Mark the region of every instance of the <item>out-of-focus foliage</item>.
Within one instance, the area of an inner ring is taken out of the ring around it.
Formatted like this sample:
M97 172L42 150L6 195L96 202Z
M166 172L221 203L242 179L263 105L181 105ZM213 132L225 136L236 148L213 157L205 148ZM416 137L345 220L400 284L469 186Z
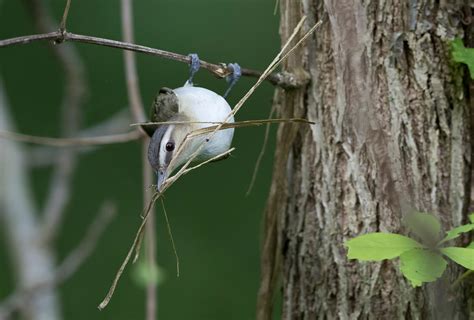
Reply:
M348 248L348 259L357 259L361 261L378 261L395 258L407 251L417 248L421 248L422 245L408 237L396 234L388 233L371 233L351 239L345 243Z
M229 159L208 165L184 177L167 192L165 201L180 259L181 273L178 279L175 275L175 260L161 210L157 209L158 262L166 276L158 289L160 319L250 319L254 317L259 275L260 222L270 181L272 148L267 151L255 188L249 197L244 196L263 139L264 127L236 129L234 145L237 149ZM64 319L144 319L144 289L133 280L133 268L127 269L107 310L99 312L96 307L107 291L141 221L140 214L142 210L141 147L138 142L105 147L80 156L80 163L73 181L73 194L56 247L59 261L76 245L95 216L103 200L110 199L117 202L119 213L105 233L95 252L80 270L60 290ZM279 50L278 17L273 15L274 0L144 0L134 1L135 43L186 54L195 51L204 60L212 62L238 62L244 67L263 70ZM63 72L45 42L0 49L0 75L3 79L12 108L16 127L19 132L47 136L59 136L60 106L64 82ZM120 50L75 43L85 64L88 87L87 99L82 109L85 127L91 126L127 107L123 62L123 54ZM114 39L121 39L120 1L102 1L84 0L72 2L67 29L72 32ZM147 109L160 87L180 87L187 78L187 65L146 55L136 55L142 96ZM37 33L24 6L25 1L3 0L0 10L0 39ZM238 120L266 118L270 110L274 87L264 83L236 116ZM14 288L12 266L8 264L7 244L0 225L0 300ZM32 169L32 181L38 206L44 205L51 168ZM201 70L195 77L195 84L223 93L228 84ZM250 88L256 79L243 78L234 88L229 97L231 106ZM52 13L59 21L65 0L51 0Z
M405 277L409 280L414 287L421 286L423 282L431 282L441 277L446 268L447 262L439 255L426 249L413 249L400 255L400 269Z
M441 223L433 216L426 213L416 212L406 217L405 222L413 233L423 240L423 244L403 235L388 233L370 233L348 240L345 244L348 248L348 259L356 259L360 261L378 261L400 257L400 271L411 283L415 287L420 286L426 282L432 282L442 276L447 264L443 257L443 255L460 265L470 270L474 270L474 250L472 250L472 242L467 248L453 247L440 247L443 243L455 239L464 233L474 230L474 214L469 215L471 223L448 230L444 239L439 237Z

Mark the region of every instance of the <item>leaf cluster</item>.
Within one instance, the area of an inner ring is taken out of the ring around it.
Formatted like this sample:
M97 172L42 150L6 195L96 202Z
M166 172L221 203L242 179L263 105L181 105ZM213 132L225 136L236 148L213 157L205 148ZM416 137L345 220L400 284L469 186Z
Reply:
M438 219L429 214L420 212L409 215L405 221L409 228L421 241L399 234L378 232L366 234L349 240L344 244L348 247L348 258L363 261L381 261L387 259L399 258L401 271L414 287L420 286L426 282L432 282L441 277L447 266L446 257L458 264L470 270L474 270L474 241L466 248L461 247L443 246L447 242L456 239L462 234L474 230L474 213L469 216L470 223L449 230L444 237L440 238L441 225Z
M451 48L452 56L454 61L459 63L463 63L467 65L470 73L471 79L474 79L474 48L466 48L463 43L463 41L459 38L457 38L451 42Z

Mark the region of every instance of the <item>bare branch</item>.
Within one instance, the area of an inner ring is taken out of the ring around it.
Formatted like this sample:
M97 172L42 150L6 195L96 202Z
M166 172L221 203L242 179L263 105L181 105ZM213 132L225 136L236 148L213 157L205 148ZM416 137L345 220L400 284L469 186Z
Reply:
M61 106L61 117L60 126L63 137L71 137L77 135L81 122L81 107L85 94L86 88L83 63L78 53L72 45L66 46L50 46L52 52L63 70L66 78ZM47 242L52 240L56 236L58 228L62 220L64 210L70 198L71 180L77 164L76 154L74 149L64 149L59 156L50 181L48 194L43 211L43 240ZM45 2L40 0L28 0L26 2L33 18L36 28L41 32L46 32L49 30L57 28L57 24L53 19ZM64 24L68 13L70 3L67 3L63 16Z
M136 121L145 121L146 119L142 100L140 94L139 84L135 58L135 53L131 51L125 50L124 56L125 71L129 103L133 117ZM146 226L145 232L146 236L146 259L150 269L152 270L156 268L156 235L154 223L155 219L154 210L149 213L149 220ZM122 29L124 42L133 43L134 41L132 0L121 0ZM155 282L151 281L147 283L146 294L146 320L157 320L157 287ZM152 170L147 161L147 152L149 139L145 138L143 142L142 163L143 167L142 172L143 182L146 189L151 184ZM144 207L151 201L151 196L149 192L144 191L143 197Z
M28 301L34 296L41 296L44 291L57 286L64 282L68 279L78 270L91 254L94 250L99 241L100 237L115 215L117 211L116 205L106 200L102 206L97 217L90 225L84 236L77 246L63 261L56 271L51 279L46 279L31 286L19 289L5 299L0 306L0 319L7 319L14 312L23 306L28 304Z
M13 38L2 40L0 42L0 47L4 47L21 44L28 44L34 42L46 40L56 40L60 38L62 34L58 31L54 31L56 32L52 32L41 34L32 35L24 36Z
M0 140L0 226L9 245L11 260L18 284L18 288L31 287L53 276L54 262L53 254L50 248L41 244L38 240L39 236L37 227L38 223L38 213L32 195L28 178L28 169L25 163L25 156L20 145L12 141ZM25 319L46 320L60 319L59 303L56 292L52 289L43 291L43 295L34 297L29 303L21 306L21 313ZM1 80L0 83L0 129L7 130L13 126ZM2 309L0 311L0 319L5 319Z
M127 88L130 106L133 118L138 122L143 121L146 119L142 100L140 95L138 78L135 59L134 52L125 50L124 53L124 59ZM121 0L122 28L123 38L125 42L132 43L134 42L133 35L133 21L131 4L131 0Z
M44 145L54 147L69 147L90 146L123 143L137 140L144 135L138 130L135 130L126 133L93 137L75 138L58 138L35 136L6 131L0 131L0 138L18 141L28 143Z
M97 245L101 236L106 228L117 213L117 208L116 204L110 201L105 201L102 205L96 218L89 226L84 236L77 247L66 257L58 268L55 275L56 285L65 281L76 272L92 253Z
M74 42L78 42L127 50L156 56L188 64L190 63L190 58L185 55L135 44L90 36L77 34L66 32L57 31L43 34L30 35L8 39L0 40L0 48L15 45L32 43L32 42L49 40L55 43L60 43L68 41ZM310 79L308 75L297 76L286 71L267 75L266 80L275 85L287 89L294 89L306 85ZM217 77L224 78L233 72L224 64L214 64L201 60L201 68L206 69ZM242 75L248 77L259 78L263 72L251 69L242 68Z
M128 108L122 109L104 120L85 129L81 129L76 138L87 138L99 136L120 134L123 129L128 127L131 121L130 113ZM40 146L33 146L28 148L27 163L29 167L42 167L54 165L58 162L60 152L60 148L42 145ZM77 152L81 154L91 153L101 146L99 145L90 145L77 148Z

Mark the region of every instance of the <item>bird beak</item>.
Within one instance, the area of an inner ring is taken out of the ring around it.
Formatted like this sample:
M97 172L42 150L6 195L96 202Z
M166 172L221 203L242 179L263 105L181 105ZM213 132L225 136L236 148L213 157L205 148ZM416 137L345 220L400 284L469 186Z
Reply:
M157 176L157 189L160 193L162 190L162 186L163 184L166 180L168 176L167 169L168 168L161 168L156 172Z

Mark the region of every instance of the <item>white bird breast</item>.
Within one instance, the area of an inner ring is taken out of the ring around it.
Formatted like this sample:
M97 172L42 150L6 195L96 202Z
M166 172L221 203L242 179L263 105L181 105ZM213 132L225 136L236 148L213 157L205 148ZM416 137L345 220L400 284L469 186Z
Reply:
M224 122L232 111L231 107L223 97L212 91L201 87L184 86L173 90L178 98L179 104L179 113L184 114L192 121L203 122ZM226 151L230 148L233 136L234 128L218 131L205 146L199 157L207 159L218 155ZM196 146L201 144L206 137L204 134L202 138L194 138L192 144ZM204 123L193 126L198 129L216 125L211 123L207 124ZM234 117L232 116L227 122L234 123Z

